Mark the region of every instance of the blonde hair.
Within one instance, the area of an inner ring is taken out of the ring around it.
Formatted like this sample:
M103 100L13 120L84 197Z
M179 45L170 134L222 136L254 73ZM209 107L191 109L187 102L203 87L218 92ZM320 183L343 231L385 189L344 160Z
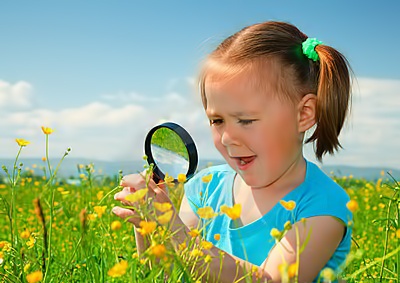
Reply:
M245 70L257 68L265 68L267 64L273 64L277 79L274 86L279 94L291 101L297 101L303 96L309 93L317 94L316 115L316 127L313 133L305 142L316 142L315 155L321 161L324 154L328 153L332 154L341 147L338 138L349 110L349 105L351 98L350 67L345 57L339 52L333 48L323 44L316 46L315 50L319 56L319 60L315 62L307 58L302 51L302 44L308 37L294 26L289 23L269 21L247 27L227 38L207 57L201 70L199 81L200 91L204 108L208 107L205 88L206 81L211 75L225 77L233 76ZM258 72L261 80L262 72Z

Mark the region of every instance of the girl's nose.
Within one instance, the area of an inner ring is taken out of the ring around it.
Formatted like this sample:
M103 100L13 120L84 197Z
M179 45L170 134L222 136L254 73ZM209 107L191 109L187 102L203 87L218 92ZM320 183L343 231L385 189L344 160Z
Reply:
M221 143L225 146L237 145L238 143L238 136L235 130L232 126L225 126L221 134Z

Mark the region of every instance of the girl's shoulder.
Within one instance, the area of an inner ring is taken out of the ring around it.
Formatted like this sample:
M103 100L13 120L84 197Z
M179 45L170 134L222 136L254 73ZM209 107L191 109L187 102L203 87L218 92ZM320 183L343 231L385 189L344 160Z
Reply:
M308 161L307 164L307 171L304 183L297 189L287 196L288 199L294 200L297 204L296 209L296 213L299 219L323 215L330 215L340 219L345 223L352 218L352 214L348 209L346 205L350 199L346 191L330 177L323 172L316 164Z
M307 171L305 181L306 190L314 193L324 195L328 198L338 198L344 201L348 201L349 197L345 190L330 177L320 168L315 164L307 160Z

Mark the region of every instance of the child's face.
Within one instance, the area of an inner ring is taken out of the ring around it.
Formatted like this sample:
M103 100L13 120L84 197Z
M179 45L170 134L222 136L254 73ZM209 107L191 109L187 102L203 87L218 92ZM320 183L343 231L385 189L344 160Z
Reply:
M298 117L297 106L293 103L279 99L275 89L269 82L268 74L264 76L262 84L257 83L257 78L261 76L249 70L229 79L219 80L207 79L205 88L207 103L206 113L210 121L214 143L216 147L230 165L243 179L247 185L254 187L265 187L281 177L291 165L301 157L302 140L303 136L298 130Z

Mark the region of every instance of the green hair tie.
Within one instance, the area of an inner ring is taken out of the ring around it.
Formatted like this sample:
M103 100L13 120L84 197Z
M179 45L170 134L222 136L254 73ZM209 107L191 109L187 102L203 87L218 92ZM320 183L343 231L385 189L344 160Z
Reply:
M319 59L318 53L315 51L315 47L320 44L322 44L323 43L315 38L307 38L302 44L302 48L303 54L307 56L310 59L314 61L320 60Z

